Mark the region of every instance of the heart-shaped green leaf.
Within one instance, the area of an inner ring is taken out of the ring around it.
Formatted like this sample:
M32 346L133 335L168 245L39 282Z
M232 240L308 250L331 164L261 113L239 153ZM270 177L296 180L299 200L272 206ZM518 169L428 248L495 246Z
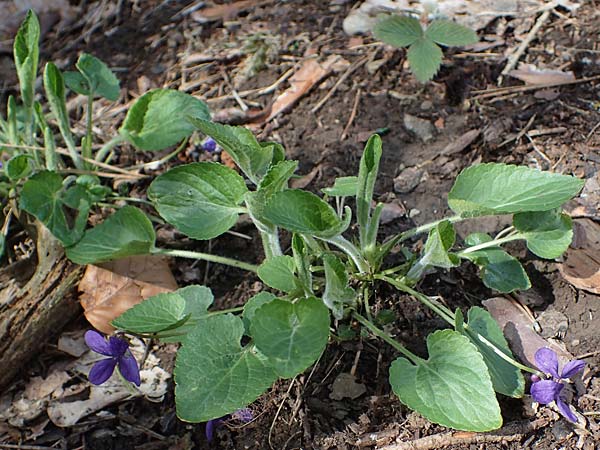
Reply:
M63 198L69 196L63 187L63 179L58 173L47 171L42 171L32 176L24 183L19 200L20 208L32 215L45 225L56 238L60 240L65 247L71 246L80 240L86 225L90 204L86 201L86 197L80 197L81 202L73 207L78 209L77 217L71 227L69 223L68 216L65 209L66 204Z
M268 286L287 293L294 291L297 286L297 279L295 275L295 266L294 259L286 255L267 258L259 267L257 273L260 279Z
M250 326L250 332L257 348L266 356L278 375L284 378L290 378L302 372L317 360L325 348L329 334L329 311L322 301L313 297L300 299L293 303L284 300L276 299L265 304L255 311Z
M97 95L105 98L109 100L115 101L119 98L120 90L119 81L114 74L104 62L93 56L83 52L79 57L76 66L87 82L88 92L90 91Z
M235 224L240 213L246 210L240 206L245 195L248 191L244 179L233 170L221 164L205 162L199 162L176 167L161 175L154 180L148 190L148 197L154 204L159 213L170 223L189 236L196 239L210 239L220 235L228 230Z
M480 335L496 347L497 351L501 351L508 357L514 359L507 342L500 328L489 312L479 307L471 307L468 312L468 327L461 332L470 339L473 344L477 347L487 366L495 392L519 399L524 393L525 381L520 369L509 363L497 354L495 350L481 340Z
M576 195L583 186L584 181L571 176L540 171L523 166L519 166L496 163L487 163L472 166L463 170L457 178L448 196L448 202L451 209L463 217L473 217L486 215L505 214L534 211L547 211L558 207Z
M205 118L189 118L190 123L192 124L203 133L213 138L232 158L238 166L254 184L258 185L265 174L273 162L274 157L279 162L280 153L273 144L264 145L259 144L251 131L243 127L235 127L212 122Z
M323 302L332 312L335 318L340 319L343 317L343 310L344 306L351 305L355 300L357 296L355 290L350 287L348 281L348 276L345 265L333 254L325 254L323 257L326 281L325 288L323 294Z
M429 358L415 366L402 357L395 360L390 369L390 382L394 392L402 402L431 421L454 429L482 432L499 428L502 424L502 418L488 371L482 356L468 338L453 330L439 330L428 336L427 343Z
M269 292L260 292L249 299L245 302L242 316L246 332L249 336L250 325L254 317L255 312L262 306L267 303L268 303L277 298L275 295Z
M141 210L132 206L125 206L93 228L86 231L82 239L75 245L66 249L66 255L72 261L78 264L92 264L137 255L148 254L154 246L155 240L155 233L151 222Z
M195 127L188 121L188 117L198 117L204 119L210 119L210 113L205 103L190 95L180 91L167 89L156 89L146 93L138 99L128 112L119 131L124 137L141 150L151 151L160 150L176 144L193 133Z
M176 293L161 293L149 298L129 309L112 321L112 325L117 328L126 331L134 333L156 333L166 329L170 329L186 317L185 310L185 300Z
M241 347L240 342L244 332L244 326L241 318L228 314L209 317L200 321L190 334L185 338L177 356L174 374L176 385L175 391L177 414L180 419L187 422L201 422L219 418L245 406L252 402L262 394L278 377L267 361L252 345Z
M543 258L552 259L557 258L563 254L568 248L573 238L572 221L568 215L563 213L557 209L547 211L531 212L515 214L513 218L513 225L527 241L527 247L535 254Z
M304 233L326 238L338 235L347 228L349 216L344 222L340 219L333 208L317 196L309 192L293 189L275 193L265 207L264 214L265 218L275 225L297 233Z

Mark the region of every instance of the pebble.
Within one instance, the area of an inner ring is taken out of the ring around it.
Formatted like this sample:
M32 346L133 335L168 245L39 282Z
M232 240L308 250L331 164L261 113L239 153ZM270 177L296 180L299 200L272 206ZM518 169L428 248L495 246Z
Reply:
M424 170L414 167L408 167L401 172L394 180L394 191L401 194L406 194L414 190L422 180L424 174Z
M433 140L434 138L435 129L432 123L428 120L413 116L409 114L405 114L403 122L406 129L410 132L417 136L423 143L427 143Z

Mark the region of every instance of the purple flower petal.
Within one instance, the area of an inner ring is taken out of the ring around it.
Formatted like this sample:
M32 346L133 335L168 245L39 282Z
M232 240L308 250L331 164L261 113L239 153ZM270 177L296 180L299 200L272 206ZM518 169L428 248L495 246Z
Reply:
M252 421L254 417L252 410L249 408L242 408L231 414L231 417L244 423L248 423Z
M568 404L563 401L562 399L558 398L557 397L556 402L557 406L561 414L567 419L572 422L577 423L578 419L576 415L572 412Z
M208 137L202 142L201 146L204 151L211 152L215 151L217 147L217 143L216 142L213 138L209 137Z
M112 358L99 361L93 366L88 376L89 381L93 384L98 385L102 384L110 378L114 370L116 364L116 360Z
M88 330L85 334L84 338L86 343L90 349L97 353L107 356L112 356L111 350L109 345L103 335L98 332L94 330Z
M533 383L530 389L530 393L535 401L542 404L548 404L557 399L560 393L564 387L563 385L552 380L543 380Z
M137 361L128 349L125 354L119 358L119 365L118 363L119 370L123 377L128 381L138 386L141 384L139 367Z
M558 360L557 355L554 351L546 347L544 347L537 350L534 356L536 363L537 367L545 373L549 373L555 378L560 378L558 371Z
M127 352L129 347L128 343L124 340L117 337L110 337L108 343L110 350L112 356L118 358L123 356Z
M582 371L585 365L585 361L579 360L574 360L567 363L564 367L562 371L561 378L565 379L570 378L579 372Z
M222 417L217 419L209 420L206 424L206 428L205 432L208 443L212 441L214 437L214 431L223 421Z

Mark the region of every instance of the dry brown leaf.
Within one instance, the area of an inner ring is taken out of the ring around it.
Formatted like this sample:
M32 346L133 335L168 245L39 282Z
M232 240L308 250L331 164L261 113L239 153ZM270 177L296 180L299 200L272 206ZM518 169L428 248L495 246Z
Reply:
M559 70L545 69L538 69L535 65L529 64L520 64L518 69L513 70L509 72L509 75L531 85L542 84L550 84L566 82L575 80L575 76L573 72L564 72Z
M512 351L519 359L532 367L536 367L534 355L536 351L542 347L549 347L557 353L562 367L568 360L574 359L572 355L553 341L542 338L534 329L534 322L516 302L503 297L493 297L482 302L485 307L496 321L502 330L507 340Z
M262 6L273 2L275 0L243 0L234 3L218 5L196 11L191 14L192 19L200 23L205 23L218 20L231 19L237 16L239 13L258 6Z
M564 263L559 265L559 269L564 278L571 284L580 289L596 294L600 294L600 225L588 218L574 220L574 236L572 244L566 253Z
M165 258L151 255L143 255L126 258L102 264L97 266L88 265L85 273L79 285L80 301L87 319L96 329L108 334L115 331L110 322L125 311L143 300L160 293L169 292L177 289L177 285Z
M329 74L338 58L336 55L332 55L325 61L321 64L315 59L309 59L305 61L297 72L289 79L290 87L278 96L271 108L271 112L264 122L268 122L278 115L288 110L316 84Z

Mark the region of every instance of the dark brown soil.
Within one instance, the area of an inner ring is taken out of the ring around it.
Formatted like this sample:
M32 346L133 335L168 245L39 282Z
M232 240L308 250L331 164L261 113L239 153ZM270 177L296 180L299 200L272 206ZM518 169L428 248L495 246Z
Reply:
M335 177L356 174L364 142L371 132L383 129L384 155L375 198L400 204L407 213L383 228L382 237L447 215L446 195L459 171L473 163L493 161L523 164L587 178L597 177L600 160L600 132L590 133L600 121L599 104L600 82L562 86L553 101L535 97L536 90L500 99L473 100L476 91L494 87L506 60L502 57L459 57L454 49L447 51L443 69L432 82L420 85L403 65L405 53L382 47L351 47L340 26L354 2L281 1L254 8L236 17L202 26L176 13L195 2L147 0L138 11L134 2L126 2L119 16L100 21L96 30L85 39L74 40L84 32L83 26L67 28L58 36L51 30L44 40L43 58L73 64L80 50L91 52L118 68L122 86L137 94L141 77L147 77L149 85L180 87L183 57L194 52L218 52L241 46L248 35L261 31L279 40L279 50L263 70L243 81L236 78L241 58L216 60L208 69L185 71L187 81L224 72L234 81L237 92L271 85L308 51L323 55L339 55L352 63L375 51L373 59L388 58L374 75L363 65L350 75L316 114L311 111L345 71L334 74L307 95L294 108L259 130L262 138L281 141L289 157L300 161L299 175L315 174L306 188L315 191L331 184ZM396 352L367 336L344 342L332 342L313 369L291 380L279 382L252 406L257 419L244 426L231 422L220 428L213 443L206 443L203 424L185 424L176 419L172 389L161 405L138 399L108 408L115 418L65 430L48 425L41 437L28 444L90 449L337 449L374 448L448 431L421 418L400 404L390 390L386 374ZM449 448L521 449L597 448L600 436L597 410L600 406L599 357L600 298L569 285L559 273L554 262L539 262L522 247L515 246L513 254L523 258L534 285L531 295L536 296L535 314L552 308L569 318L564 343L573 356L586 355L588 388L578 405L589 421L587 432L576 429L545 407L531 413L530 400L500 399L505 423L548 417L549 425L527 433L515 442L455 445L448 439ZM574 17L553 16L523 57L527 63L542 65L560 61L579 78L600 75L598 51L598 5L586 1ZM238 270L177 259L171 265L180 284L207 284L215 291L217 307L237 307L262 287L256 279ZM389 330L412 351L425 356L424 336L446 324L415 300L380 285L375 310L391 309L398 317ZM451 308L468 308L493 295L480 281L473 266L463 266L455 270L428 275L421 285L423 292L442 296ZM186 249L214 252L258 263L262 257L255 240L226 235L209 243L178 241ZM367 392L354 400L332 400L331 384L344 373L352 373ZM433 139L425 144L404 125L406 113L433 123ZM414 189L404 193L394 192L394 178L413 166L423 172ZM197 85L190 91L209 99L231 92L222 79ZM440 152L470 130L483 130L466 148L445 155ZM533 120L529 129L561 131L536 137L533 145L524 137L510 141ZM138 159L151 160L157 155L136 155L125 147L119 155L123 164ZM340 140L360 88L360 102L346 139ZM233 99L209 103L215 113L238 107ZM266 108L286 84L273 94L254 99L253 109ZM98 121L102 130L115 129L123 114ZM7 445L29 435L28 429L12 430ZM254 236L248 223L239 223L235 231ZM506 45L497 54L520 43L509 33ZM180 162L199 158L191 146ZM481 225L497 231L500 224L492 219ZM84 2L83 12L99 6L96 2ZM172 366L172 354L163 353L163 361ZM485 32L493 34L499 23L492 23ZM87 326L80 320L73 329ZM521 84L509 78L507 84ZM464 236L467 227L458 230Z

